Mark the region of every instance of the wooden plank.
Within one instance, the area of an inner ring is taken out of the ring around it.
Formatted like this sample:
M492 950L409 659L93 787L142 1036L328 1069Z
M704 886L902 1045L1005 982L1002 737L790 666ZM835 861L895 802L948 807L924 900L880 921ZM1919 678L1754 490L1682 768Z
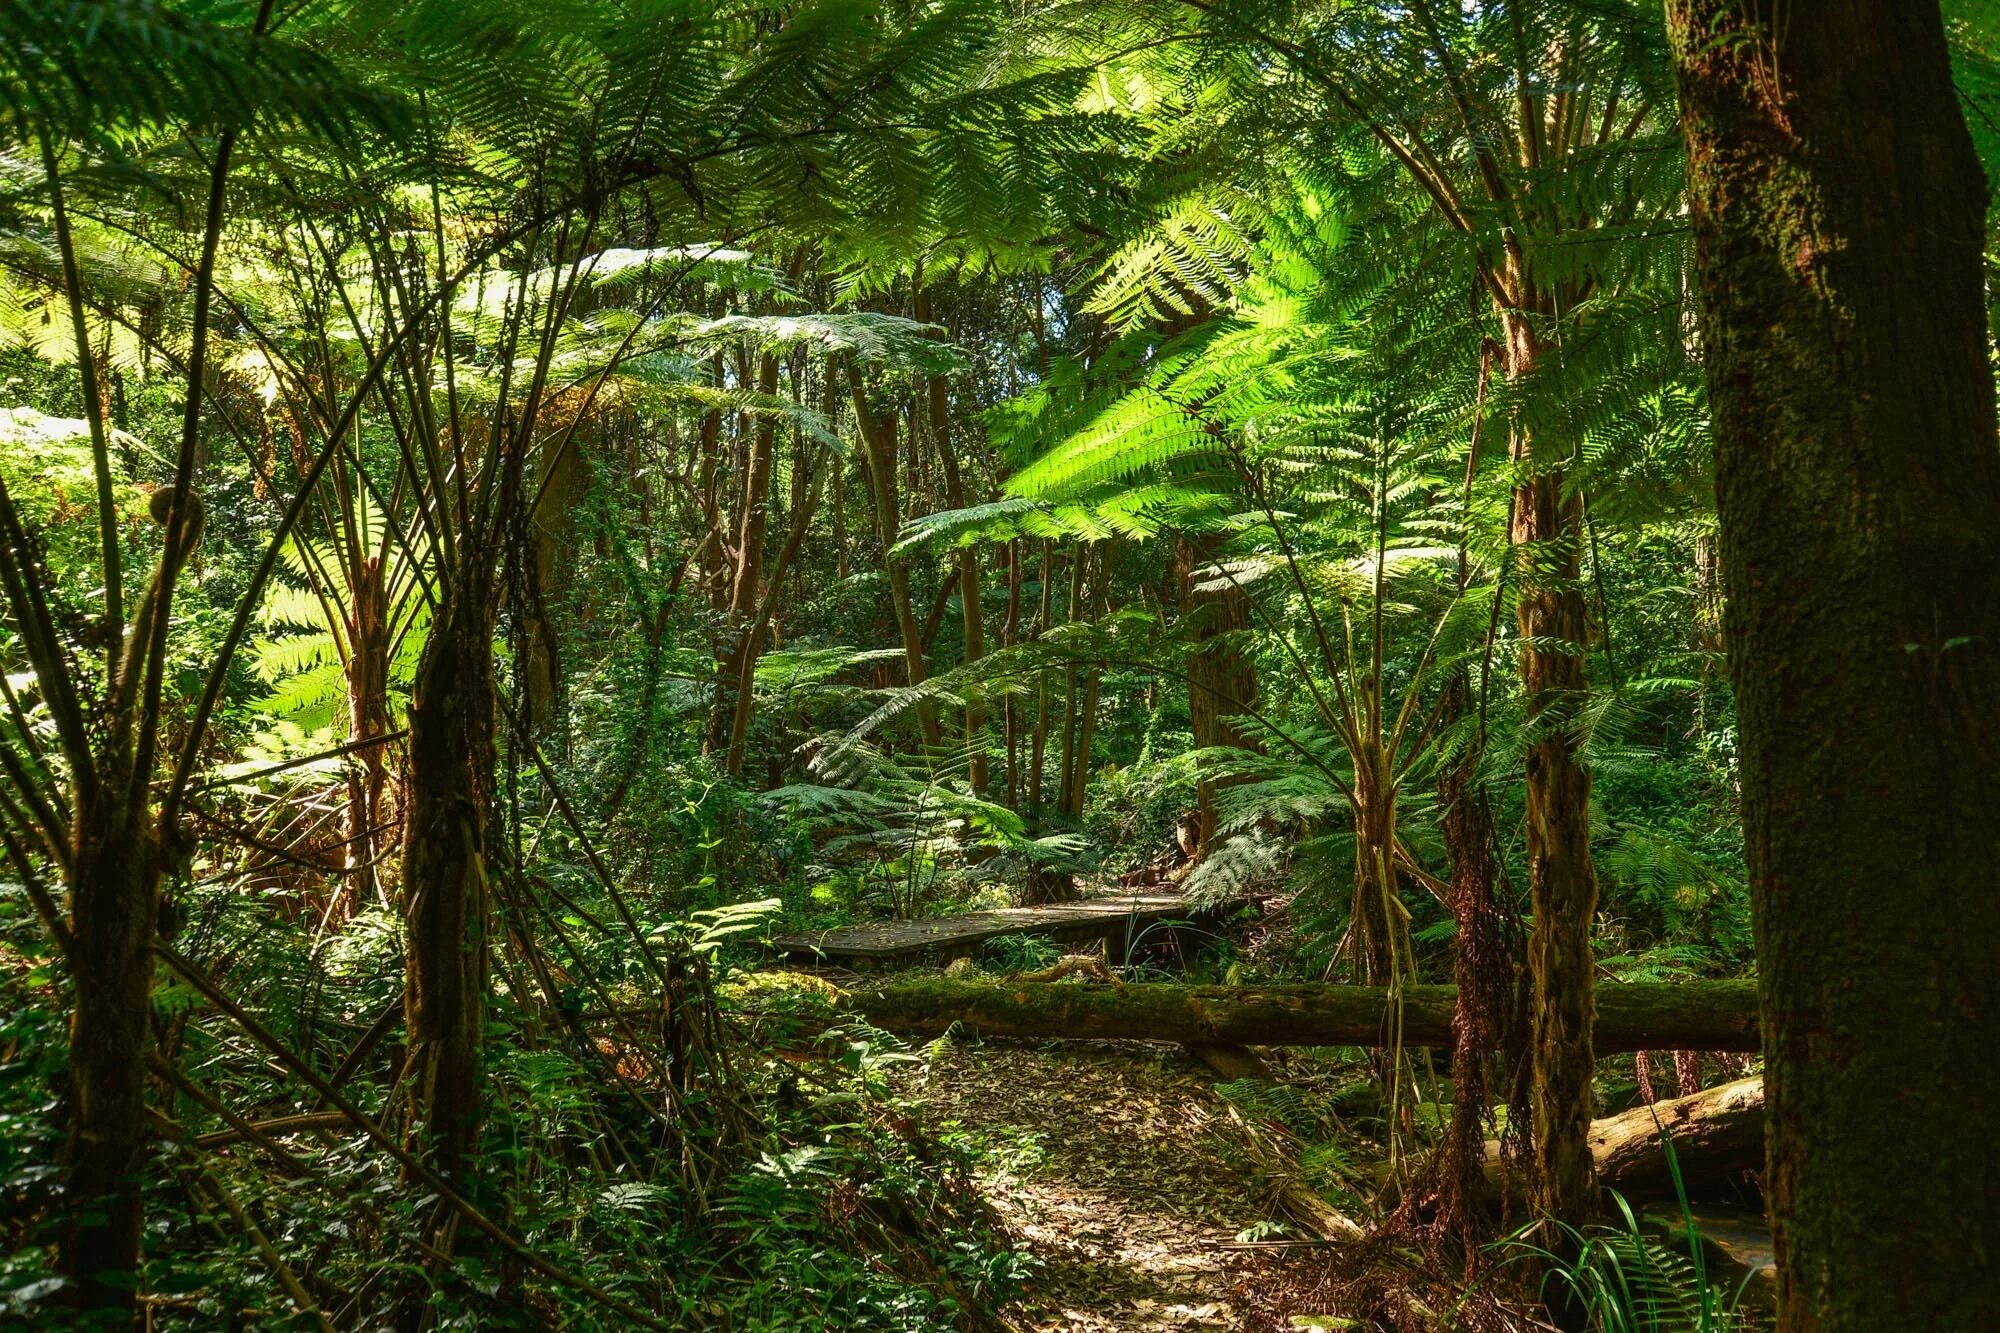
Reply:
M875 964L926 955L946 958L964 955L989 939L1008 934L1047 932L1070 941L1106 937L1134 921L1148 924L1192 911L1178 895L1121 895L1092 898L1040 907L996 909L953 916L874 923L809 934L797 934L776 938L772 945L780 954L813 956Z

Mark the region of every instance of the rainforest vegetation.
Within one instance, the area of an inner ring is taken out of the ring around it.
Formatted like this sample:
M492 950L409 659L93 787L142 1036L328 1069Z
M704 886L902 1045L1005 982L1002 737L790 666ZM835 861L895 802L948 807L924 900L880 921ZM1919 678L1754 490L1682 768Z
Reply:
M409 0L0 0L0 1326L46 1329L1393 1330L1964 1331L2000 1329L2000 211L2000 5L1988 0Z

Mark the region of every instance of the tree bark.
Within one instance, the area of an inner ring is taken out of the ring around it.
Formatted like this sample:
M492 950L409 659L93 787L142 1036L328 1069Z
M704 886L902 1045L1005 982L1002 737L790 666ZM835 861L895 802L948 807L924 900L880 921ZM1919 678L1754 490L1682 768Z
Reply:
M1587 692L1588 612L1580 577L1581 500L1568 489L1563 470L1534 460L1531 439L1518 421L1513 426L1511 452L1522 477L1514 493L1511 543L1525 558L1517 606L1522 685L1535 738L1526 755L1526 844L1533 914L1528 963L1533 991L1530 1042L1534 1177L1531 1201L1539 1212L1571 1222L1591 1216L1597 1198L1586 1139L1592 1113L1592 997L1595 963L1589 944L1597 897L1589 828L1590 775L1580 761L1573 722ZM1504 374L1518 381L1536 370L1543 348L1527 313L1505 311Z
M64 1187L68 1217L62 1248L63 1270L76 1285L74 1299L85 1312L114 1312L107 1323L128 1322L135 1309L143 1216L141 1183L151 1135L146 1121L144 1072L150 1043L152 952L161 871L159 851L145 801L130 799L130 765L113 763L97 774L96 796L79 811L72 889L74 1004L70 1034L70 1132L66 1148Z
M1233 581L1220 588L1204 588L1199 571L1213 563L1221 542L1213 536L1195 540L1183 534L1177 536L1175 562L1182 598L1183 614L1192 624L1197 647L1188 658L1188 697L1192 737L1196 748L1226 747L1255 750L1255 741L1235 720L1258 705L1258 689L1254 664L1234 638L1251 626L1251 612L1247 593ZM1215 795L1219 782L1203 776L1197 780L1198 829L1194 857L1205 854L1215 837L1217 820Z
M474 552L462 552L460 577L439 610L417 671L410 711L409 766L410 800L406 823L404 908L408 935L405 1004L413 1127L432 1152L434 1166L448 1178L460 1178L476 1139L484 1102L481 1080L481 1030L488 964L487 832L493 780L495 696L491 587L471 567L485 563Z
M1767 28L1769 9L1711 0L1668 0L1669 27L1681 88L1715 443L1725 626L1741 726L1743 807L1764 1019L1769 1128L1766 1180L1786 1332L2000 1328L2000 1059L2000 818L2000 461L1982 284L1987 185L1954 93L1940 6L1932 0L1833 0Z
M772 623L784 578L803 545L819 502L820 480L817 467L809 491L801 499L784 544L776 558L765 591L750 622L744 627L734 659L735 669L734 700L725 758L725 770L732 776L741 777L747 752L748 735L754 709L754 670L761 653L762 639Z
M1058 1039L1138 1039L1214 1045L1377 1045L1390 1038L1387 988L1322 984L1240 987L1205 987L1158 983L1132 983L1116 987L1053 983L1002 983L925 979L847 993L842 1003L886 1030L930 1036L961 1022L966 1031L984 1035ZM1676 984L1626 984L1604 991L1596 1018L1596 1042L1606 1052L1673 1047L1745 1051L1758 1047L1755 987L1750 982L1691 982ZM1402 1040L1406 1046L1448 1047L1452 1044L1456 989L1436 984L1403 987Z
M1020 809L1020 745L1017 691L1010 689L1003 699L1003 747L1005 759L1005 805L1012 810ZM1006 557L1008 584L1007 612L1002 629L1002 647L1011 650L1017 639L1020 616L1022 587L1021 538L1009 539L1003 549Z
M967 496L952 435L949 390L946 376L932 375L926 378L928 424L938 456L947 506L955 511L967 507ZM979 547L969 544L958 551L958 591L961 603L963 630L963 661L968 665L984 657L984 630ZM968 778L974 792L984 796L988 785L987 723L984 703L976 686L967 705L964 720L969 758ZM929 323L931 312L928 291L920 291L916 319Z
M349 654L345 672L350 741L372 741L389 733L388 692L391 608L383 558L355 552L349 577L346 635ZM381 896L383 849L388 841L380 830L388 784L388 760L382 744L375 742L354 752L348 775L348 911Z
M879 418L869 406L859 366L850 362L848 368L859 435L863 444L885 571L890 585L892 606L905 652L906 684L917 687L927 679L927 664L919 625L915 618L910 595L907 558L894 554L901 518L896 481L895 414ZM924 743L935 752L943 740L935 706L926 699L916 707Z
M1069 773L1065 785L1068 800L1067 813L1080 823L1085 813L1092 752L1094 747L1101 679L1100 669L1094 662L1084 674L1080 699L1078 736L1069 760ZM1084 618L1093 622L1106 612L1112 565L1116 544L1115 537L1101 544L1093 578L1086 596Z

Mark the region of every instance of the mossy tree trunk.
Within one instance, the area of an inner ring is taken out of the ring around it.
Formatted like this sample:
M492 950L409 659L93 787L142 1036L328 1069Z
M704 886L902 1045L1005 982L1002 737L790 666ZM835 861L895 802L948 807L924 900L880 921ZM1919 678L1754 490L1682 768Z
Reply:
M1457 997L1452 986L1412 983L1399 988L1328 984L1260 986L1197 986L1162 983L1129 983L1117 987L1048 982L983 982L931 977L892 981L879 989L849 991L842 1002L884 1030L933 1036L961 1023L967 1033L1054 1039L1136 1039L1212 1045L1384 1046L1398 1039L1406 1046L1444 1047L1452 1044ZM1716 1050L1754 1050L1758 1041L1755 985L1747 982L1630 983L1607 989L1595 1018L1599 1046L1608 1052L1685 1046Z
M1774 1225L1784 1331L2000 1328L2000 1059L2000 818L2000 460L1982 283L1987 186L1955 96L1940 8L1933 0L1832 0L1768 27L1774 9L1719 0L1668 0L1669 29L1680 79L1713 413L1726 633L1742 731L1742 790L1764 1022L1769 1133L1765 1190Z

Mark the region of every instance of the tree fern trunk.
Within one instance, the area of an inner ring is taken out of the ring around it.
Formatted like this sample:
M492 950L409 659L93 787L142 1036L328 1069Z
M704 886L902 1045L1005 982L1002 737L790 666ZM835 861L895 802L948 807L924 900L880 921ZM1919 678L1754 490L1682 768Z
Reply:
M1763 1179L1774 1228L1784 1331L2000 1328L2000 1060L2000 824L1992 805L2000 784L2000 454L1981 284L1987 188L1954 92L1939 4L1922 0L1833 0L1769 29L1769 10L1717 0L1670 0L1667 10L1682 92L1713 412L1726 632L1742 730L1742 792L1765 1029L1769 1169Z
M76 1286L74 1299L107 1327L130 1322L135 1314L142 1223L141 1176L151 1137L145 1114L145 1068L150 1045L152 958L160 870L158 850L144 800L132 801L129 760L96 774L96 796L79 811L73 879L71 928L74 936L74 1008L70 1033L70 1134L66 1149L64 1187L69 1218L62 1245L63 1269Z
M1470 746L1445 764L1436 782L1440 827L1452 870L1450 900L1457 932L1452 969L1457 1001L1452 1023L1451 1071L1454 1091L1451 1117L1441 1148L1439 1223L1462 1237L1471 1252L1485 1229L1480 1202L1482 1147L1489 1092L1488 1076L1502 1050L1512 1010L1514 967L1507 953L1493 891L1495 873L1491 814L1477 777L1481 754ZM1441 729L1470 716L1475 706L1470 672L1461 666L1447 680L1439 709Z
M410 711L409 772L411 795L406 824L405 913L408 934L405 1008L408 1033L407 1066L415 1127L441 1173L456 1178L466 1165L482 1116L481 1031L488 962L487 832L493 780L495 699L491 581L470 568L484 563L477 552L463 551L460 579L441 606L420 662Z
M1530 1044L1534 1159L1533 1204L1548 1216L1573 1221L1588 1218L1597 1208L1587 1136L1592 1113L1592 1030L1594 962L1589 941L1598 892L1590 852L1589 805L1592 782L1579 757L1573 723L1586 695L1588 610L1580 578L1581 505L1560 469L1534 457L1530 435L1516 422L1511 449L1520 477L1514 496L1511 541L1523 560L1517 611L1522 681L1534 738L1526 757L1526 842L1534 920L1528 958L1533 991ZM1506 314L1505 374L1516 382L1534 371L1544 349L1528 316L1514 310Z

